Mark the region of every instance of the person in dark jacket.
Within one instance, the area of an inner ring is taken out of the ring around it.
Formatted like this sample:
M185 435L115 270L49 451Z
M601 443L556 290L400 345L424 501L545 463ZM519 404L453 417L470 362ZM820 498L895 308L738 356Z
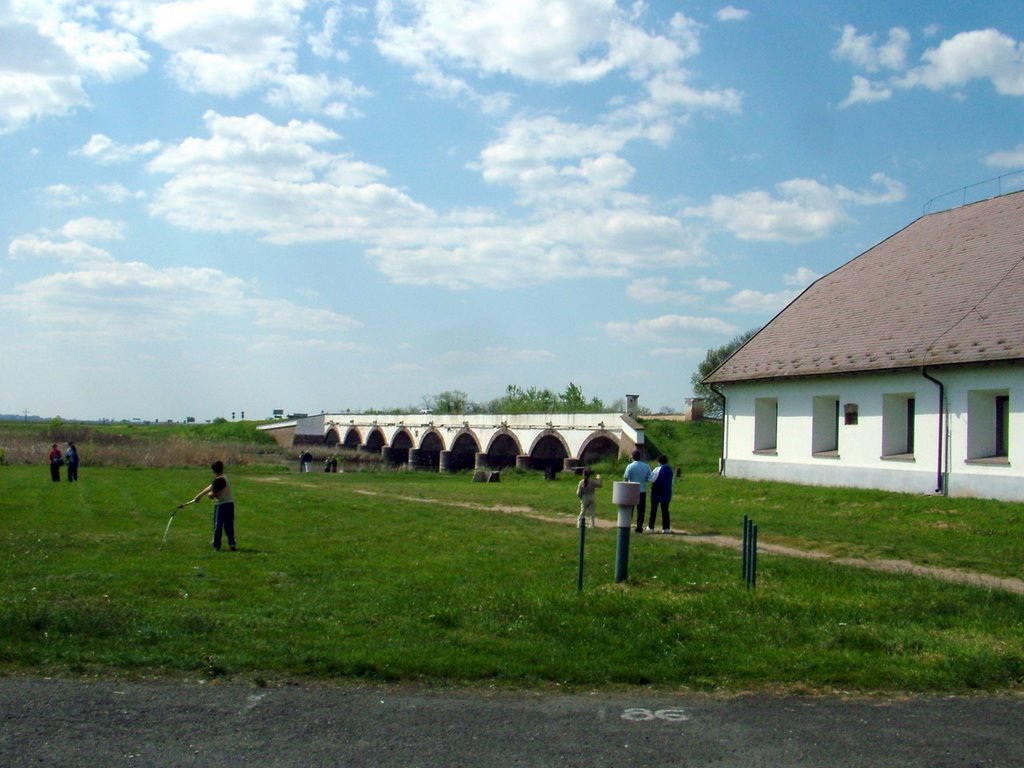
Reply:
M68 446L65 452L64 456L67 467L67 478L68 482L75 482L78 478L78 469L80 461L76 446L73 442L69 442Z
M673 472L666 455L660 455L658 459L658 465L652 473L651 488L651 509L648 530L653 529L656 519L657 512L660 505L662 516L662 533L671 533L670 518L670 506L673 490Z

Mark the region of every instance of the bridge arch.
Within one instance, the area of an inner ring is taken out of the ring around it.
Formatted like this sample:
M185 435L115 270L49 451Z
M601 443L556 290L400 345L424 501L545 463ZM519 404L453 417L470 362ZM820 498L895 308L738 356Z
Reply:
M549 429L538 435L530 449L526 465L531 469L542 469L546 475L552 475L563 469L565 459L571 457L571 452L563 436L555 430Z
M414 447L414 442L412 437L406 428L401 428L392 435L390 447L394 449L403 450L407 450Z
M523 453L522 448L516 435L510 430L505 429L494 434L488 444L485 455L485 461L488 466L498 469L516 466L517 457Z
M383 460L392 466L400 466L408 464L409 461L410 451L414 446L413 440L408 430L404 427L393 433L390 445L381 447L381 455Z
M324 445L331 447L338 445L340 441L340 436L336 427L332 425L325 434L324 439Z
M602 431L593 433L584 442L580 449L579 458L580 463L584 465L594 464L609 458L614 459L619 455L619 444L609 432Z
M361 434L358 428L354 427L349 427L346 432L343 442L343 446L347 449L356 450L361 446L363 442Z
M450 446L447 467L451 471L476 468L476 456L480 451L479 443L475 434L470 429L463 429L457 434Z
M566 458L572 455L567 443L562 435L557 430L549 429L543 432L536 437L528 453L531 457L542 458L551 457L558 455L562 458Z
M383 432L380 428L374 427L367 436L366 441L366 449L369 451L379 452L386 444L386 439Z
M452 442L450 450L454 452L459 451L476 453L480 451L480 446L479 441L475 433L468 428L464 428L457 434Z
M439 452L445 448L443 436L437 429L432 427L424 431L420 437L419 450L435 451Z
M441 453L444 449L444 440L439 431L431 427L421 435L418 449L410 453L410 464L419 469L439 469Z

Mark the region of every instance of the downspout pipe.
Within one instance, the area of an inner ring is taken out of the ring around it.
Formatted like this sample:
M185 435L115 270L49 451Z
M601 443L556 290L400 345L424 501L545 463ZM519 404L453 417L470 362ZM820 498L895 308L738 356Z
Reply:
M929 374L926 368L922 367L921 372L923 377L937 385L939 389L938 428L937 450L938 448L936 493L948 494L947 484L945 480L944 461L945 409L945 388L943 383Z
M725 471L726 456L728 455L728 432L727 409L727 399L725 395L715 384L709 382L708 387L717 395L721 398L722 402L723 440L723 446L719 464L719 474L723 475Z

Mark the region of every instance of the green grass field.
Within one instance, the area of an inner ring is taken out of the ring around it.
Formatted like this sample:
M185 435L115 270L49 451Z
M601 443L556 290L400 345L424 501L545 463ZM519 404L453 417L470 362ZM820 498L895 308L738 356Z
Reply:
M551 482L534 473L507 472L500 483L472 483L468 474L374 472L302 475L267 467L229 468L237 504L238 553L212 552L210 502L179 511L164 546L161 541L171 511L210 481L206 469L88 467L77 485L50 483L45 466L0 466L0 544L5 588L0 596L0 670L6 673L253 679L358 679L585 689L646 684L671 689L887 692L1020 691L1024 677L1024 596L763 553L754 592L742 584L739 552L688 542L686 536L632 538L628 582L614 584L615 530L587 531L585 589L577 592L576 478L564 472ZM1023 556L1017 505L725 480L695 459L684 470L672 511L675 529L739 536L743 514L757 520L762 540L872 558L897 558L1015 577ZM608 486L618 468L608 467L599 507L603 521L615 519ZM660 445L677 447L663 434Z

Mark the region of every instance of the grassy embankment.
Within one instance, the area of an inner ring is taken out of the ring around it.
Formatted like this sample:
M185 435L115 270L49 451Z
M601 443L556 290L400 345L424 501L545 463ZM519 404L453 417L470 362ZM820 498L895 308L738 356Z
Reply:
M91 467L85 452L80 484L52 484L43 465L0 466L0 549L5 589L0 596L0 671L49 674L156 675L200 677L406 680L532 686L593 687L640 684L707 690L971 691L1020 689L1024 674L1024 596L766 554L761 555L757 591L743 587L738 552L692 543L686 536L633 538L628 583L614 584L615 532L607 528L587 533L585 588L578 593L575 477L564 473L552 482L532 473L507 472L500 483L471 483L468 474L363 472L294 474L269 461L233 468L240 552L211 552L209 503L178 512L165 546L161 542L169 514L210 479L201 468ZM763 540L873 558L889 557L1013 576L1022 558L1018 505L733 481L715 476L717 434L714 426L650 422L649 440L684 468L674 505L674 527L688 532L738 534L744 513L758 521ZM608 523L615 515L605 488L599 514ZM621 464L601 467L608 481L621 474Z

